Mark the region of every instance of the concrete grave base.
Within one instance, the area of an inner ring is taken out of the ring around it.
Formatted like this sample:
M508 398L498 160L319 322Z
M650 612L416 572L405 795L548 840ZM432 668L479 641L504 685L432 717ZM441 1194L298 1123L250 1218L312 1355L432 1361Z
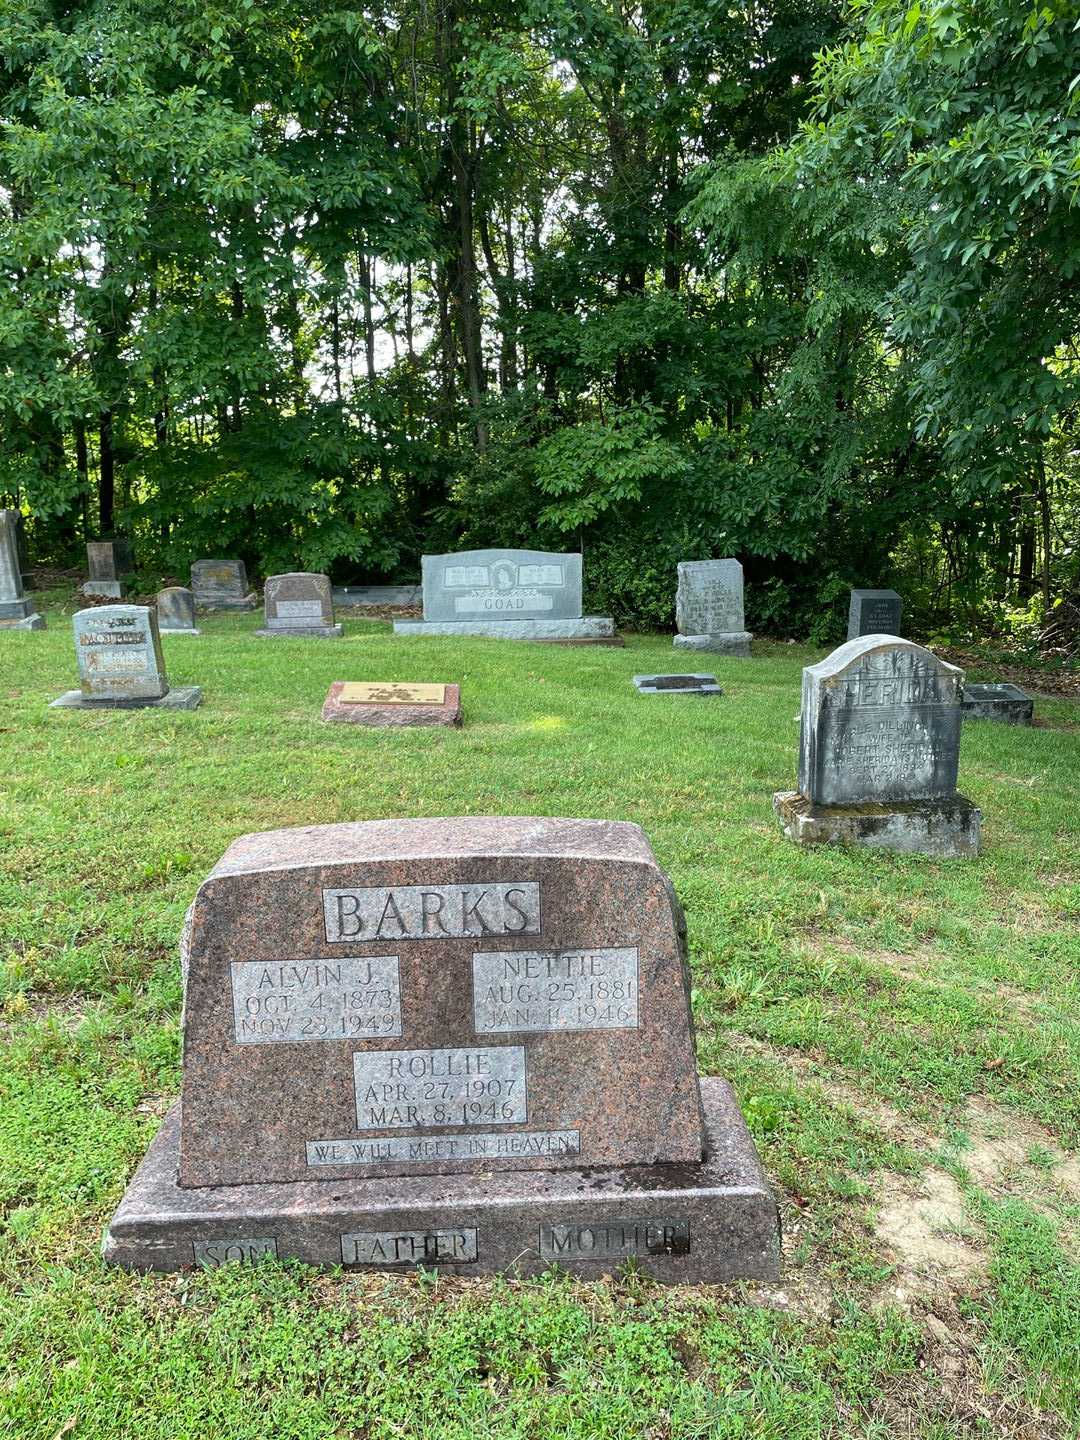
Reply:
M1011 683L975 684L964 685L962 705L962 720L978 719L993 720L1006 724L1030 726L1033 721L1033 699L1019 687Z
M814 805L797 791L775 793L772 802L787 837L801 844L846 844L905 853L918 853L946 857L978 856L980 849L981 812L962 795L923 801L900 801L839 806Z
M80 586L80 590L83 595L90 597L122 599L126 589L126 583L121 580L92 579L85 582Z
M256 636L263 638L341 638L343 634L342 624L334 624L305 627L295 626L275 628L263 627L255 631Z
M346 682L339 681L331 684L322 711L322 720L326 722L350 723L362 726L391 728L425 726L457 727L461 725L460 687L455 684L446 684L443 704L363 703L349 703L340 701L340 694Z
M187 627L173 627L159 626L159 632L161 636L174 635L182 635L197 636L201 633L199 629Z
M750 658L751 652L750 648L752 636L748 631L693 635L677 634L673 641L674 648L719 653L738 658Z
M50 703L50 708L70 708L100 711L151 708L193 710L200 705L202 697L202 688L197 686L185 687L173 687L162 697L124 700L120 699L95 700L86 698L80 690L68 691Z
M459 1275L540 1273L553 1265L592 1279L631 1260L643 1271L665 1283L722 1283L737 1279L778 1279L780 1236L776 1204L730 1086L720 1078L700 1081L710 1156L703 1164L488 1173L234 1185L182 1189L176 1184L180 1127L179 1103L172 1108L130 1184L103 1238L104 1259L132 1270L175 1271L198 1263L217 1265L228 1259L253 1260L267 1253L324 1266L405 1271L419 1264Z
M31 631L43 630L47 628L44 618L39 614L35 612L18 619L8 619L0 618L0 629Z
M561 619L496 619L476 621L426 621L394 620L393 634L405 636L466 636L533 641L575 641L581 643L611 643L615 638L614 620L610 617L587 616Z
M719 696L723 693L713 674L659 674L657 675L635 675L632 680L635 687L641 694L658 694Z

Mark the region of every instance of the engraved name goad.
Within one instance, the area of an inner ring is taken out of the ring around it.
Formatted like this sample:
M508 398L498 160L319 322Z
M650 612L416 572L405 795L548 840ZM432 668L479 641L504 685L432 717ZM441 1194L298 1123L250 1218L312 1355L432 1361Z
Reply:
M323 900L326 940L332 944L358 940L433 940L494 935L539 935L541 924L540 886L534 882L502 882L483 885L443 884L323 890Z

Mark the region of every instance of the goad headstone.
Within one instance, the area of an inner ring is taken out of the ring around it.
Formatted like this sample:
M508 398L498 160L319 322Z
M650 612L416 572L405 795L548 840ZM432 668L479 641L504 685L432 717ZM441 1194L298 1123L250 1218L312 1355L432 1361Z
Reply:
M676 600L677 635L674 640L674 647L723 653L744 658L749 657L751 636L745 629L743 602L743 572L740 562L732 558L707 561L679 562L678 567L678 584Z
M45 620L36 612L33 602L25 596L19 550L19 513L12 509L0 509L0 628L13 628L27 630L45 629Z
M264 626L255 633L261 636L287 635L332 638L341 637L342 626L334 623L330 580L326 575L304 572L295 572L269 577L264 585Z
M852 589L850 594L847 636L848 641L867 635L876 634L899 636L901 631L902 599L894 589Z
M198 892L184 929L184 1091L110 1226L105 1255L126 1265L162 1269L199 1260L198 1245L291 1255L318 1263L375 1266L426 1263L474 1273L513 1267L530 1274L555 1261L589 1274L631 1257L662 1279L701 1279L777 1273L776 1209L731 1092L723 1081L697 1082L682 911L641 830L631 824L583 820L466 818L341 824L244 836L232 845Z
M195 709L202 699L200 686L170 687L166 675L156 611L153 607L121 604L95 607L78 612L73 616L73 630L81 689L69 691L51 703L55 707L87 709L132 708L151 706L174 709Z
M887 848L945 854L976 854L979 841L979 812L957 792L963 672L916 644L887 635L873 635L845 643L822 662L803 670L798 796L784 791L774 800L790 834L802 840L840 839Z
M490 549L422 557L423 621L397 620L394 624L394 634L476 635L499 638L564 641L613 640L615 628L610 617L582 616L582 558L580 554L509 549Z
M192 591L184 587L176 586L163 589L157 596L157 610L160 632L195 635L199 633L195 626L195 599Z
M191 567L191 587L197 605L203 610L253 610L256 606L256 596L249 588L245 565L240 559L205 559L193 563Z

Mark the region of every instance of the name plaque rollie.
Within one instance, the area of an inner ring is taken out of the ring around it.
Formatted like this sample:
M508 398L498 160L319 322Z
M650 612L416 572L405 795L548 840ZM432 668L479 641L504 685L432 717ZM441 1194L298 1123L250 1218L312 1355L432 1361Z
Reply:
M384 821L299 828L241 837L228 850L195 895L184 930L183 1089L105 1238L105 1256L142 1269L294 1257L330 1265L370 1267L428 1264L478 1274L512 1266L536 1272L555 1262L583 1270L631 1257L663 1280L775 1274L777 1214L728 1086L697 1080L682 911L641 830L627 823L582 820L468 818ZM741 1255L731 1252L730 1234L741 1223L750 1237Z

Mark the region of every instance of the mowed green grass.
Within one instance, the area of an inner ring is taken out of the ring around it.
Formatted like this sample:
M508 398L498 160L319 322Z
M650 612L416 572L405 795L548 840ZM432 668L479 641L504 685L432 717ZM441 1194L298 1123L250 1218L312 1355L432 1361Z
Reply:
M69 599L54 594L46 634L0 633L0 1371L0 1434L22 1437L365 1437L703 1437L1070 1436L1080 1425L1080 823L1080 706L1040 700L1041 728L965 726L960 788L984 810L984 856L971 862L799 848L783 839L770 807L773 791L794 786L800 670L820 652L761 644L752 662L715 658L722 700L637 696L631 675L680 667L668 637L631 637L625 649L394 639L387 624L348 618L344 641L256 640L257 616L204 618L201 638L164 638L170 681L205 687L198 712L50 712L46 703L75 682ZM536 1282L451 1280L435 1275L328 1275L288 1262L154 1279L105 1270L97 1254L102 1229L179 1084L178 931L198 884L233 838L251 830L374 818L474 814L568 815L631 820L643 826L688 911L700 1070L731 1077L784 1210L785 1268L782 1284L661 1289L629 1269L585 1283L554 1274ZM462 731L375 731L320 724L321 701L332 679L460 682L466 722Z

